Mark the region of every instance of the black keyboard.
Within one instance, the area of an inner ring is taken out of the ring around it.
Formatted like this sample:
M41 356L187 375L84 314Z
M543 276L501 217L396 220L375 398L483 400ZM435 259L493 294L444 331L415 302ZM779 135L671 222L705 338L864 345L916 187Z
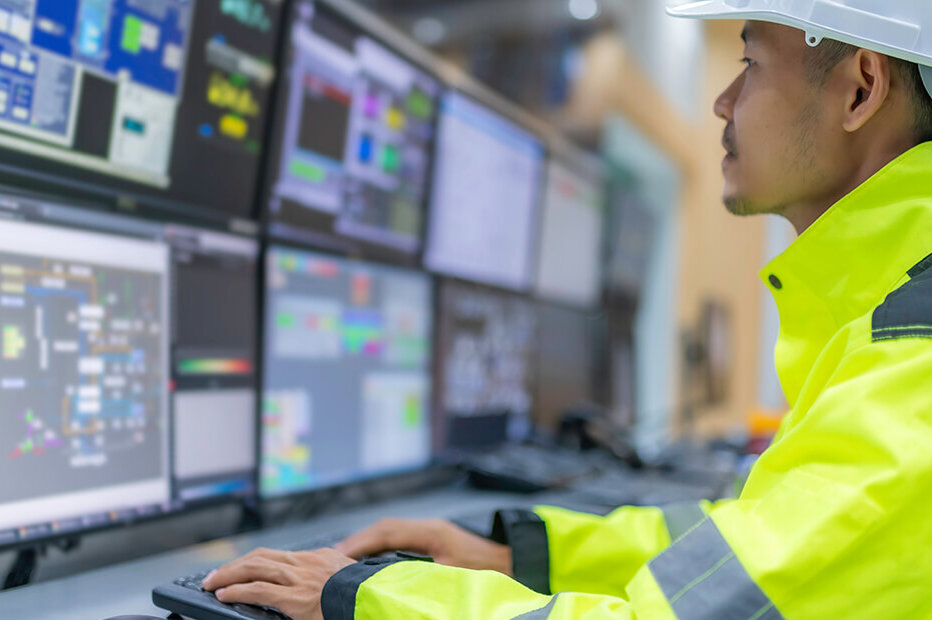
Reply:
M476 487L522 493L532 493L547 490L564 488L577 481L595 474L599 469L599 465L585 454L559 449L552 449L529 445L518 445L500 449L492 452L472 456L465 460L464 466L470 475L470 480Z
M287 620L287 616L273 608L239 604L225 604L219 601L212 592L203 591L202 581L214 569L209 569L176 579L170 584L157 587L152 592L153 603L160 608L197 620ZM288 548L289 551L307 551L331 546L346 536L334 534L316 538Z
M565 499L570 502L583 502L608 507L615 507L627 505L658 506L688 501L715 500L722 496L719 486L712 481L694 480L683 480L666 474L618 471L604 473L598 477L571 486Z
M210 572L210 570L206 570L199 573L177 579L172 583L191 589L201 591L203 590L202 585L203 580Z

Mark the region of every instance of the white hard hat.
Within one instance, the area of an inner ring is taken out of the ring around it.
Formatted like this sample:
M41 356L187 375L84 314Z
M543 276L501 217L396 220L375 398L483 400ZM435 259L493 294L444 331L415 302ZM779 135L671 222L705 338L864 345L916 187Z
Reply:
M671 16L705 19L740 19L771 22L790 26L805 31L808 44L815 47L825 38L839 41L919 64L925 86L932 97L932 0L667 0L667 11Z

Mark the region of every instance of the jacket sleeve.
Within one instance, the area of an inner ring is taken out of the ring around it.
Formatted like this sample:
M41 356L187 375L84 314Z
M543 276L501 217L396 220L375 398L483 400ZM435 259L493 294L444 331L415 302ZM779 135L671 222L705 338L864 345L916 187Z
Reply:
M540 594L503 575L414 562L392 564L366 578L353 580L350 566L331 580L336 585L348 579L357 586L350 616L327 611L334 600L330 581L324 591L325 620L403 618L480 620L506 618L563 620L612 618L778 620L785 618L844 618L848 620L932 617L932 599L928 595L927 575L932 571L932 529L928 528L929 490L932 486L932 347L926 338L908 338L866 345L824 353L838 360L815 369L780 438L755 466L739 499L713 507L706 517L639 570L620 596L579 593ZM615 568L610 559L600 570L610 574Z
M544 506L529 510L503 510L496 515L492 535L493 540L512 546L514 578L534 591L546 594L554 592L569 591L622 596L627 583L644 564L705 517L710 504L690 502L663 507L621 507L606 517ZM605 566L612 566L612 571L606 571Z
M621 598L581 593L563 593L554 597L537 593L500 573L489 571L474 571L421 562L402 561L386 563L373 572L360 569L360 565L350 566L331 578L325 587L322 602L324 620L381 620L392 618L411 620L461 619L466 620L531 620L584 618L588 620L625 620L643 617L671 620L675 618L661 597L657 599L661 604L660 612L644 616L636 615L631 605ZM360 584L360 580L367 571L369 575Z

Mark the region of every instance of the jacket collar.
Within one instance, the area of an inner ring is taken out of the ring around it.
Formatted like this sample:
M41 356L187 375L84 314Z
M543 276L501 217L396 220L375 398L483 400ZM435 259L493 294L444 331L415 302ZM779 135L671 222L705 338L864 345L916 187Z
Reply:
M760 273L774 296L781 316L780 336L776 348L777 369L789 403L795 404L805 380L822 349L841 327L873 310L905 278L907 271L932 252L932 143L923 143L896 159L832 207Z

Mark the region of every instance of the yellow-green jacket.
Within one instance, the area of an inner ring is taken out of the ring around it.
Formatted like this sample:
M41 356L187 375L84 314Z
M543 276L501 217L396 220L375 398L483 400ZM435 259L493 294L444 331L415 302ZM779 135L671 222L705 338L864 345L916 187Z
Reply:
M761 273L780 309L782 328L775 352L779 376L792 408L771 448L760 457L738 499L687 509L623 508L605 518L542 507L532 512L508 511L498 514L495 533L513 547L515 580L494 572L471 571L415 561L359 563L335 575L323 590L325 620L438 619L711 619L720 620L932 618L932 142L904 154L833 207Z

